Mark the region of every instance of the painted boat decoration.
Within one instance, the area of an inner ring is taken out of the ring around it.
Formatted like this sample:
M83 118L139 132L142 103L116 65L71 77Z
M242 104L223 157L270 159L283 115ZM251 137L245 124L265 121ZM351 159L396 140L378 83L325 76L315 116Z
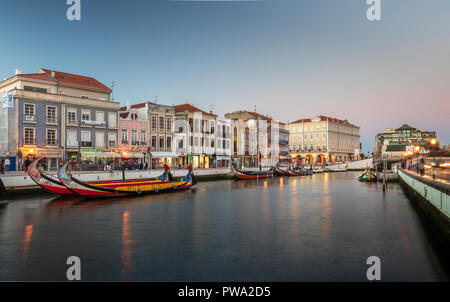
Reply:
M72 176L70 172L66 167L74 161L72 160L64 164L58 171L58 176L62 184L68 189L74 193L86 197L105 197L120 196L137 195L185 189L189 188L194 184L192 172L192 167L189 167L187 175L178 179L173 180L169 180L169 168L165 168L165 172L155 179L151 180L145 180L115 181L92 183L86 183Z
M274 169L275 173L279 176L289 176L289 172L287 171L285 171L279 168L278 164L277 164Z
M235 179L237 180L246 179L253 179L266 178L273 177L274 175L274 171L273 166L270 170L264 171L242 171L238 169L233 165L232 164Z
M305 174L305 171L298 170L296 171L290 170L286 171L288 172L289 176L303 176L308 174Z
M377 177L369 168L363 171L363 172L358 178L360 181L364 181L368 182L377 181Z
M46 175L46 174L39 170L38 165L39 162L47 157L42 156L33 161L28 167L27 172L31 179L37 184L47 191L58 194L63 195L71 195L74 193L69 190L56 178L50 175Z

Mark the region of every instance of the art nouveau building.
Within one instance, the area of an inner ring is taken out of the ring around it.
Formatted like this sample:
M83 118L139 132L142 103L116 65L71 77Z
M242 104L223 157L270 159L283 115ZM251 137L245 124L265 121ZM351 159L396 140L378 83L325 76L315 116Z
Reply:
M341 162L358 159L360 154L360 140L359 127L352 124L345 120L341 120L320 115L309 119L301 119L289 124L290 136L289 140L291 156L296 161L306 163L320 163Z

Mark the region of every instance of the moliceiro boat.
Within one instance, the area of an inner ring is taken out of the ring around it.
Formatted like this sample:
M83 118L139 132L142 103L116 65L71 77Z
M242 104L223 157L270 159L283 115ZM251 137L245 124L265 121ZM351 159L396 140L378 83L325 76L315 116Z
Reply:
M363 171L363 172L358 178L360 181L364 181L368 182L377 181L377 177L369 168Z
M280 166L277 164L274 169L276 174L280 176L289 176L289 172L287 171L285 171L278 167Z
M58 178L44 173L39 169L38 164L40 161L46 158L42 156L33 161L27 168L27 172L31 179L37 184L47 191L58 194L63 195L71 195L74 193L68 189L60 182Z
M86 183L72 176L70 172L66 167L74 161L72 160L64 164L58 171L58 178L65 187L76 195L80 195L86 197L108 197L119 196L138 195L186 189L194 185L194 181L192 171L192 167L189 167L188 172L185 176L174 180L170 179L169 167L165 165L165 172L155 179L141 180L132 180Z
M344 172L348 171L348 164L345 164L347 165L343 168L340 168L338 164L336 168L326 167L325 168L325 172Z
M274 175L274 169L273 167L270 169L266 171L244 171L237 169L233 164L232 166L233 170L235 179L237 180L246 179L253 179L266 178L273 177Z

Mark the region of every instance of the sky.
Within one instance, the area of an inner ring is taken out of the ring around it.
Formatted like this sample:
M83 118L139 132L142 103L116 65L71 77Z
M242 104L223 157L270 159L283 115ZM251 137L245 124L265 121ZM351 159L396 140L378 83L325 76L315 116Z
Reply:
M212 110L219 115L238 110L255 110L284 122L321 115L345 119L359 126L364 153L372 151L376 134L387 128L396 128L405 123L423 130L436 130L441 143L450 143L450 0L381 0L381 21L370 21L366 18L367 0L315 0L227 1L81 0L81 21L67 21L67 0L2 0L0 12L1 43L0 52L0 79L12 76L17 67L25 73L36 72L40 67L94 77L109 87L114 82L113 99L124 105L157 99L158 103L172 105L188 102L207 111Z

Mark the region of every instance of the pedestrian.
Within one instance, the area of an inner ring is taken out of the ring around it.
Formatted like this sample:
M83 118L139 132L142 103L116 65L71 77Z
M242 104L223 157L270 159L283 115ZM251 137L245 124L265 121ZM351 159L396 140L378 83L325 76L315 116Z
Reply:
M10 162L9 158L6 158L4 164L4 169L5 171L9 171L10 166Z
M422 176L424 175L425 163L423 158L421 158L419 163L420 165L419 172L420 170L420 175Z

